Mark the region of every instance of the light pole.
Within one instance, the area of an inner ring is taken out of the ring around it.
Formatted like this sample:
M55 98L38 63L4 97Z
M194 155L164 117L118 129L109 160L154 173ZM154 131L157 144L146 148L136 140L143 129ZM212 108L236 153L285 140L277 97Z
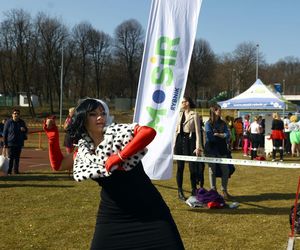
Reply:
M60 84L60 129L62 126L62 103L63 87L63 55L64 57L63 52L63 42L62 45L62 50L61 65L61 69Z
M235 76L236 70L234 69L232 69L231 78L231 99L234 95L235 83L236 74Z
M259 44L256 44L257 49L256 64L256 81L258 78L258 70L259 56Z

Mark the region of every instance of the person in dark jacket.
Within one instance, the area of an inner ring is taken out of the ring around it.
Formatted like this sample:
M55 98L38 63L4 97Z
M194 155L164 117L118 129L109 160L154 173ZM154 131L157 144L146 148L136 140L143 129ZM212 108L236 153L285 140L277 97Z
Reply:
M277 112L275 112L274 114L273 112L273 117L271 131L271 137L273 145L272 157L272 161L275 161L276 159L276 155L277 151L279 151L280 157L280 161L283 161L283 143L285 138L284 131L284 123Z
M24 145L24 140L28 139L27 138L27 134L28 130L26 125L24 121L20 118L20 110L16 109L13 109L12 116L12 118L8 119L5 124L3 133L4 147L8 149L9 165L8 174L9 176L12 172L12 168L13 169L15 174L19 174L19 162L22 149Z
M221 115L221 107L216 104L210 108L210 118L205 124L206 141L204 151L205 155L209 157L220 158L228 158L229 153L228 146L230 136L228 128L226 122L222 120ZM227 190L228 181L229 175L229 169L228 165L224 164L220 164L222 174L221 183L221 191L222 189L224 199L228 199L233 198L229 194ZM216 190L216 173L217 164L213 163L209 163L209 177L211 189Z

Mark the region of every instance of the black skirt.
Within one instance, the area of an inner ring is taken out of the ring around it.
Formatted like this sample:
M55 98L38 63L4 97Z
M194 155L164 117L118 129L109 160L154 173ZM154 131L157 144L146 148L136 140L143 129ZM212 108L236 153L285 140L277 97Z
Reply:
M179 133L176 138L174 153L178 155L188 155L192 156L193 154L193 152L196 148L196 134L194 133Z
M115 171L109 178L102 178L97 180L102 187L101 194L101 201L98 212L94 236L92 243L91 249L172 249L184 249L183 244L175 223L167 206L160 194L144 171L142 164L140 163L132 170L127 172L123 171Z

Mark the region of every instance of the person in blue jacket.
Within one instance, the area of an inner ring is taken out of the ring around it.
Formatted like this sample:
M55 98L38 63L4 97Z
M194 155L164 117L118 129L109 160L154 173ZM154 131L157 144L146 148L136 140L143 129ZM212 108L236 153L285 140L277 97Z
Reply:
M228 146L230 135L226 122L221 118L221 107L216 104L210 108L210 118L205 124L206 141L204 151L205 155L209 157L228 158L229 152ZM220 164L222 174L221 183L221 189L223 193L223 198L227 199L231 198L227 190L228 181L229 175L229 168L227 164ZM211 188L212 189L216 190L216 170L217 164L213 163L209 163L209 177Z
M16 109L13 109L12 114L12 118L8 119L5 124L4 127L3 135L4 147L7 148L9 160L9 165L8 174L9 176L12 172L12 168L13 169L15 174L19 174L19 164L21 152L24 145L24 140L28 139L27 138L27 135L28 129L25 122L21 119L20 118L20 110Z

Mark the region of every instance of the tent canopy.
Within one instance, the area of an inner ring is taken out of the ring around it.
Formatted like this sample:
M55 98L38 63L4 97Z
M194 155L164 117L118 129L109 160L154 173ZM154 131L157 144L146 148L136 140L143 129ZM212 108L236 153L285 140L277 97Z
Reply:
M253 85L245 91L239 95L226 101L218 102L222 109L238 109L245 110L249 109L254 110L256 109L259 110L263 109L268 110L281 110L286 108L286 104L282 97L271 91L268 87L264 85L260 79L257 79Z

